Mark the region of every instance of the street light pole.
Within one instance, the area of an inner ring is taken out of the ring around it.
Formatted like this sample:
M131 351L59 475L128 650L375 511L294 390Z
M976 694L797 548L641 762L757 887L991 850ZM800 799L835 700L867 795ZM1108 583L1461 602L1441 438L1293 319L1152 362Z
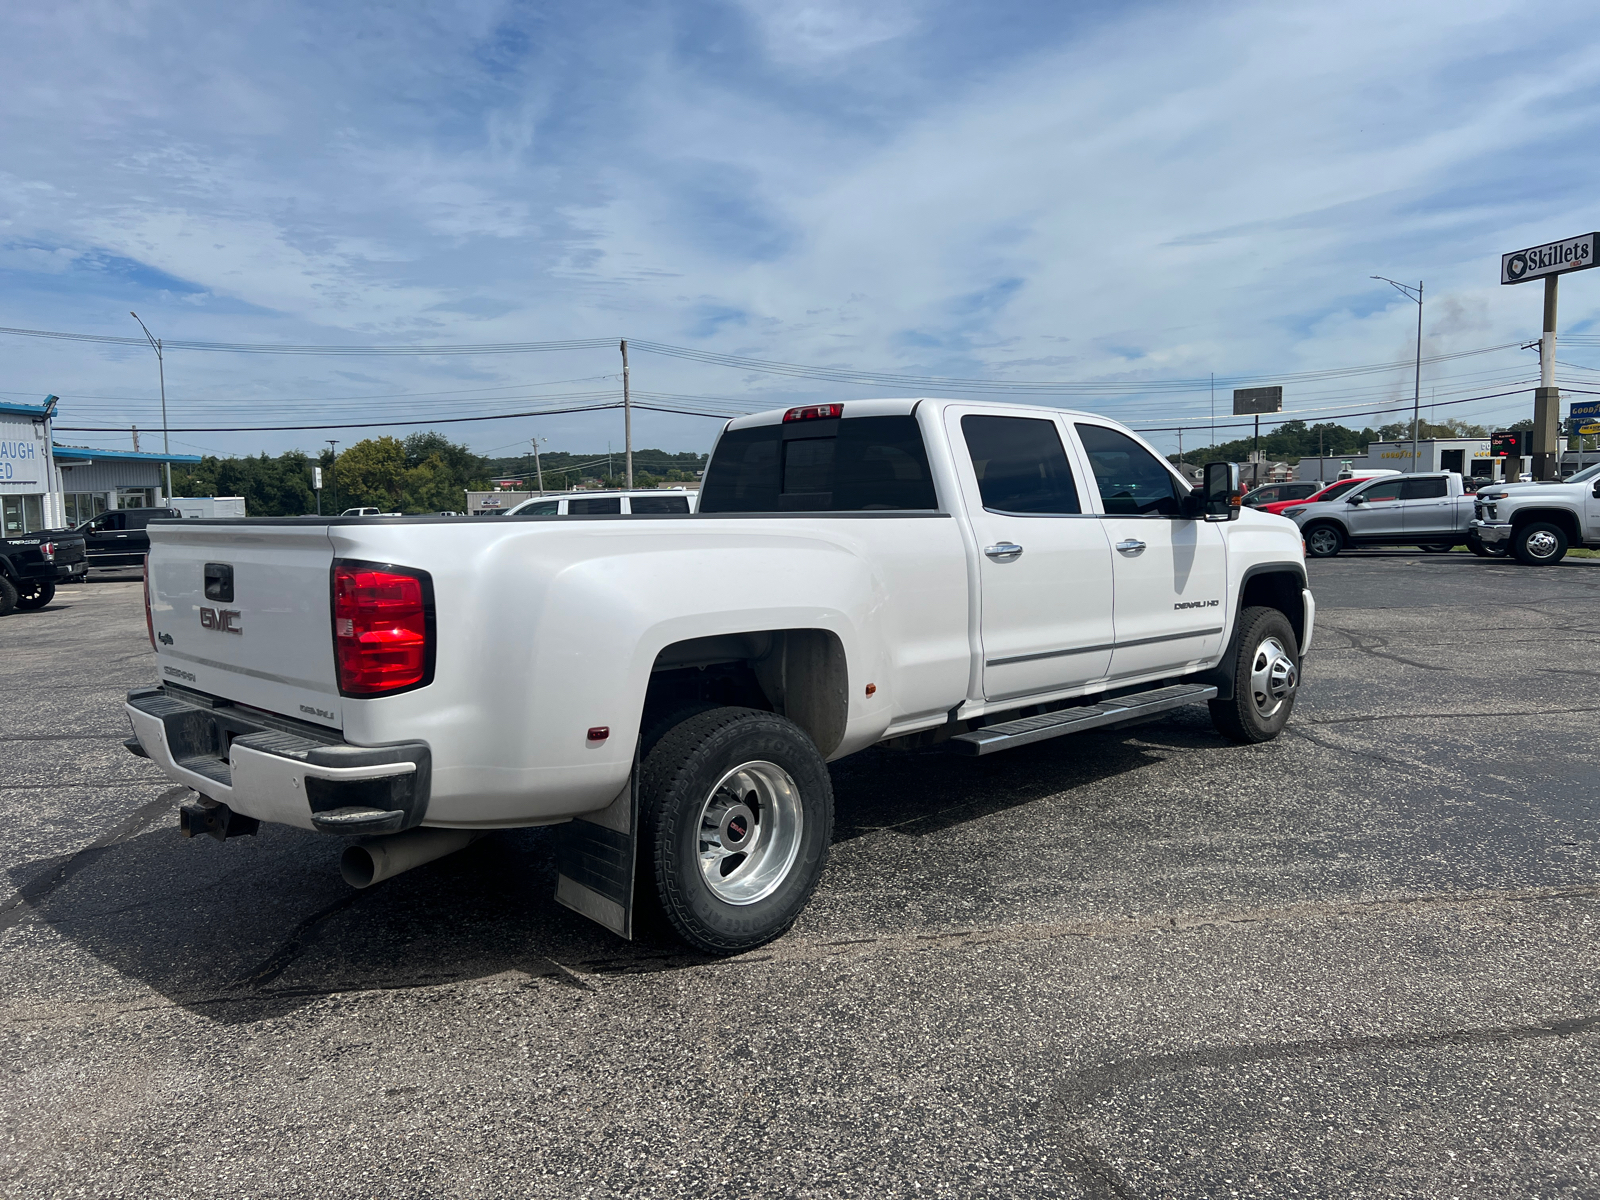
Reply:
M1423 296L1423 282L1421 281L1414 287L1374 274L1373 279L1389 283L1407 297L1415 302L1418 308L1417 323L1415 372L1414 383L1413 447L1411 468L1413 473L1418 470L1419 454L1420 394L1420 362L1422 342Z
M164 362L162 342L151 335L148 329L136 313L130 311L130 315L140 324L141 328L157 355L159 372L163 436L163 453L170 456L170 445L168 437L167 418L164 390ZM172 496L171 464L168 460L164 465L166 494L169 502Z

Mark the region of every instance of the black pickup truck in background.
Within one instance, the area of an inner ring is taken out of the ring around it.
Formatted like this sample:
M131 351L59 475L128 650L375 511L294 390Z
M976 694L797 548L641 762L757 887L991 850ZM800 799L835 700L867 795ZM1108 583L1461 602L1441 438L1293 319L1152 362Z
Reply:
M96 568L130 566L141 567L150 547L147 525L152 520L181 519L182 514L175 508L135 508L107 511L76 527L75 532L85 537L89 565Z
M43 608L53 599L58 582L84 578L87 573L86 540L82 534L66 530L43 531L12 538L0 538L0 616L19 608L26 610Z

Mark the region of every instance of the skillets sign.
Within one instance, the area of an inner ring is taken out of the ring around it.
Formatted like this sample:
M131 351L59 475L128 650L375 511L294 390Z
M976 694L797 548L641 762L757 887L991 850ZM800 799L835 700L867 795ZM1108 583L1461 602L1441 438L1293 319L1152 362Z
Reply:
M1502 255L1502 284L1514 284L1542 277L1595 267L1600 261L1600 232L1528 248Z

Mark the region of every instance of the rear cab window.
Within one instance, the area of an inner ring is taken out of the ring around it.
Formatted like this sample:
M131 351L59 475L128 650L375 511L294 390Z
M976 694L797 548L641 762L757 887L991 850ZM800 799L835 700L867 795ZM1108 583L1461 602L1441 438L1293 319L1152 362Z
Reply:
M631 514L686 514L690 511L687 497L682 495L668 495L666 496L633 496L629 498Z
M700 513L855 512L876 511L936 510L938 505L921 430L913 415L851 417L846 414L726 430L718 441L706 473L698 509Z
M1080 514L1082 509L1075 482L1055 421L1047 419L969 414L961 417L961 428L985 509L992 512L1023 515Z

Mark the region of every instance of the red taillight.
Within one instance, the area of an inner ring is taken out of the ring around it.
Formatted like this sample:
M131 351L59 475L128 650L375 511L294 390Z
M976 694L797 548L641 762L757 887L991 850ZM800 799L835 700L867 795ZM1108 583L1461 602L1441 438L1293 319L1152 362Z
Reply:
M150 590L148 556L143 559L143 589L144 603L147 625L147 632L152 649L156 649L156 641L153 629L153 619Z
M54 543L49 541L40 543L40 550L42 558L47 561L53 561L55 556L56 550Z
M370 696L392 692L425 682L429 665L429 598L424 576L384 568L335 563L333 579L333 622L340 691L349 696Z
M831 403L827 404L803 406L790 409L785 412L783 419L784 423L807 420L835 418L842 417L843 403Z

